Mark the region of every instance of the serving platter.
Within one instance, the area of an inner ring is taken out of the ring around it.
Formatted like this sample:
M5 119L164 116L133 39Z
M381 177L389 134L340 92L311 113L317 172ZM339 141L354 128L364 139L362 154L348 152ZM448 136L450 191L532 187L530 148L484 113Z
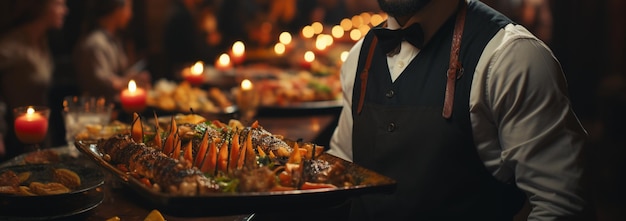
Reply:
M51 195L23 196L4 194L0 194L0 220L46 220L64 218L83 213L92 209L101 204L104 198L104 193L101 187L104 183L104 174L100 167L93 165L89 166L71 161L40 164L28 164L6 165L0 168L0 174L10 170L16 173L31 172L30 178L24 182L28 183L36 181L45 183L52 181L53 169L65 168L75 172L81 179L81 185L68 193Z
M263 192L229 193L213 193L196 196L179 196L157 191L151 188L147 188L140 180L120 170L114 165L109 164L104 158L104 154L99 149L96 141L77 141L75 144L78 149L103 168L111 173L127 186L143 198L145 202L169 215L190 217L197 216L218 216L244 214L259 213L270 211L284 211L315 210L335 207L345 203L349 198L366 194L392 193L396 187L396 182L392 179L352 163L328 154L323 154L319 158L333 163L337 162L343 164L346 168L346 172L356 177L360 181L357 185L343 187L319 189Z

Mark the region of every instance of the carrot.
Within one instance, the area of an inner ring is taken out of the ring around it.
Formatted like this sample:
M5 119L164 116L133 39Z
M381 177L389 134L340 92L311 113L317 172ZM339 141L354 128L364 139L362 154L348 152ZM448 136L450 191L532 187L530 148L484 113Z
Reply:
M181 151L181 142L182 142L177 134L174 137L175 146L173 151L172 152L171 157L177 160L179 159Z
M191 140L187 142L187 144L184 149L183 154L183 158L191 164L192 162L193 164L193 150L192 145L193 147L193 143Z
M176 145L175 138L177 135L178 134L176 122L174 118L174 116L172 116L171 119L170 128L168 136L166 139L163 149L165 154L168 155L170 155L174 149L175 145Z
M201 170L203 172L208 173L212 175L215 175L216 170L215 172L217 162L217 158L218 156L216 142L214 142L216 141L210 142L208 150L204 159L202 163Z
M257 129L259 126L258 120L256 120L251 124L251 128Z
M246 157L247 148L246 147L246 143L244 143L239 154L237 161L236 169L242 169L244 164L244 161Z
M302 155L299 147L297 143L295 143L292 151L290 157L289 155L288 163L290 163L299 164L302 160Z
M239 141L239 133L237 130L236 133L235 131L231 140L231 146L229 155L228 160L229 158L229 163L228 167L229 171L230 172L234 171L237 167L237 162L241 151Z
M143 126L141 120L141 119L138 113L134 112L133 115L133 120L131 126L131 136L133 140L137 143L143 143Z
M244 165L248 168L254 168L256 165L256 155L253 146L252 141L251 134L250 131L247 135L246 141L245 144L246 151L245 152L245 161ZM259 148L258 148L259 150L261 149Z
M194 166L201 167L202 161L204 160L209 144L208 139L209 135L208 134L208 129L204 134L202 139L200 143L200 147L198 149L198 153L196 154Z
M228 144L225 140L223 143L222 141L222 145L219 150L218 157L218 170L225 172L227 172L228 160Z

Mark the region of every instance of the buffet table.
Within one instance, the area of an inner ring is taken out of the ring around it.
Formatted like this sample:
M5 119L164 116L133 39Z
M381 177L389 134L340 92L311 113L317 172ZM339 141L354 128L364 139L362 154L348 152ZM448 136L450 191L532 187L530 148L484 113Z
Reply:
M49 149L64 157L61 161L68 161L80 167L93 168L97 171L102 170L104 175L104 184L95 188L96 195L103 196L102 203L79 210L68 213L56 214L52 217L41 217L42 219L69 220L143 220L152 211L156 209L154 205L131 188L129 188L113 174L98 166L85 155L65 146ZM257 118L261 126L275 134L280 134L286 138L308 142L322 142L327 143L330 137L328 134L334 129L338 115L334 112L300 115L282 115L278 116L266 115ZM343 200L339 202L328 198L322 198L319 206L301 209L297 211L288 211L282 210L280 205L276 205L277 211L260 211L253 214L226 214L226 216L196 217L178 213L173 215L160 211L166 220L213 220L217 221L262 220L326 220L330 217L346 217L349 205ZM24 154L1 164L0 168L24 164L24 156L29 154ZM38 219L37 215L31 214L33 218ZM207 205L207 210L211 210L211 205ZM1 219L8 214L0 214ZM10 215L7 219L12 219Z
M138 195L118 182L115 177L107 174L103 188L105 196L102 204L90 211L73 218L80 218L86 220L100 221L115 217L119 217L121 221L128 220L142 220L154 209ZM257 119L262 126L269 131L275 134L279 134L291 139L301 139L306 142L321 141L324 131L332 131L337 116L334 114L324 114L318 115L276 116L264 116ZM215 217L177 217L163 214L166 220L186 220L231 221L256 220L276 220L275 216L271 214L249 214ZM287 219L289 216L281 217Z

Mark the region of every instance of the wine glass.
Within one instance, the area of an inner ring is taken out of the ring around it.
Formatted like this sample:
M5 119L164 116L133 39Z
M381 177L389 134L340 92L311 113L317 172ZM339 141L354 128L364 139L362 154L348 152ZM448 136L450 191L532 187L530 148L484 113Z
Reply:
M43 106L25 106L21 107L14 108L14 127L15 133L18 139L23 143L27 145L27 151L40 150L40 145L45 139L47 134L48 128L48 120L50 113L50 108Z

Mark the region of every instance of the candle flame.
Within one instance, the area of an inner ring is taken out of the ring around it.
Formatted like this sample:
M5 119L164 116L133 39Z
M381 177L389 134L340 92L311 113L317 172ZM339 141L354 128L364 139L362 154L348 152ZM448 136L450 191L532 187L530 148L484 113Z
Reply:
M352 24L354 28L358 28L359 27L363 24L363 20L361 16L359 15L354 15L351 19Z
M341 61L344 62L346 61L349 54L349 52L347 51L343 51L340 56Z
M281 55L284 54L286 49L284 44L282 43L276 43L274 47L274 50L277 55Z
M134 80L130 80L128 84L128 91L132 93L133 93L137 90L137 86L135 81Z
M303 37L308 38L309 38L313 37L315 33L314 34L314 30L313 27L312 27L308 25L306 26L302 29L302 33Z
M28 107L26 113L29 115L31 115L35 113L35 111L33 107Z
M349 31L351 30L353 25L352 26L352 22L351 19L345 18L340 22L340 25L343 29L345 31Z
M245 50L245 46L243 42L241 41L237 41L233 44L232 49L233 55L240 56L244 54Z
M292 37L290 33L288 32L282 32L279 36L279 42L285 45L287 45L291 43L292 39Z
M343 28L339 25L335 25L331 30L332 36L336 38L340 38L344 36L345 32Z
M204 63L202 61L198 61L192 66L191 70L191 74L194 75L201 75L203 73L204 69Z
M323 35L318 35L318 37L315 42L315 45L316 49L321 51L322 50L326 49L327 45L323 38L321 36Z
M242 90L251 90L253 86L251 81L247 79L245 79L241 82L241 86Z
M372 26L376 26L383 22L384 21L383 16L382 16L379 14L375 14L371 16L370 22Z
M355 41L359 40L362 36L362 34L360 30L358 29L354 29L350 31L350 38L354 41Z
M304 57L305 61L309 62L313 62L315 59L315 54L311 51L307 51L306 53L305 51Z
M230 63L230 56L228 54L224 53L222 54L221 54L218 60L218 64L220 64L222 66L228 66Z
M311 24L311 28L312 27L315 34L319 34L322 33L324 28L322 23L320 22L314 22Z

